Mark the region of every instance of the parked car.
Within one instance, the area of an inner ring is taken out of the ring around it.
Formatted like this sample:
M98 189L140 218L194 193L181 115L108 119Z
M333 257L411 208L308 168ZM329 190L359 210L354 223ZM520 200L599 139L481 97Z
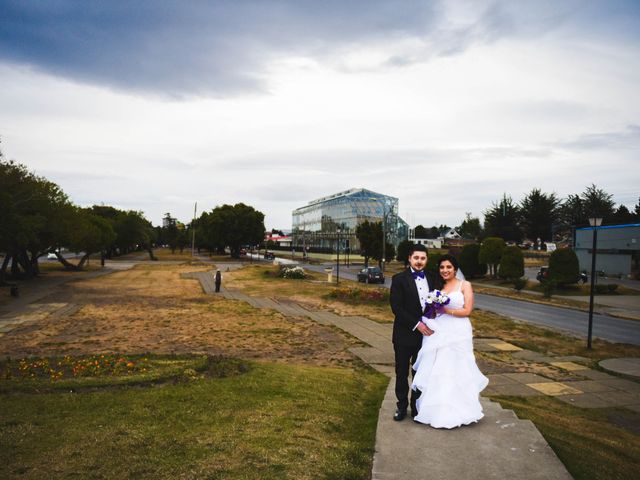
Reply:
M548 271L549 267L547 266L542 266L537 273L536 278L540 283L548 278Z
M549 267L547 266L541 266L536 276L536 279L540 282L548 278L548 271ZM580 272L578 280L578 282L585 284L588 280L588 277L586 272Z
M269 259L271 260L275 259L275 254L272 252L265 252L264 257L264 259Z
M383 273L379 267L367 267L358 272L357 276L358 282L371 283L379 283L384 284L385 278Z

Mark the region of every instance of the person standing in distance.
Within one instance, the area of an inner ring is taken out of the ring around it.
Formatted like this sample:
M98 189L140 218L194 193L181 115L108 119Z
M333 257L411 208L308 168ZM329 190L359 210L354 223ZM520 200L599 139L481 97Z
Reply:
M409 388L409 368L415 361L422 344L423 335L433 335L433 331L422 321L428 292L435 288L435 277L425 270L428 258L426 247L420 244L414 244L410 249L408 260L410 267L404 271L393 276L390 291L390 305L394 314L393 333L392 338L395 356L395 372L396 376L395 391L397 399L397 408L393 418L397 421L403 420L407 415ZM415 402L421 393L412 391L411 396L411 412L413 418L417 413Z

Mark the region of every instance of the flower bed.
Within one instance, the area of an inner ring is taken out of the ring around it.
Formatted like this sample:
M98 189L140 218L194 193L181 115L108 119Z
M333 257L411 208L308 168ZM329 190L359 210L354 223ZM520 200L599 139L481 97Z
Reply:
M8 380L15 379L46 379L57 380L81 377L122 376L148 372L150 368L150 363L146 357L135 358L123 355L103 354L84 357L76 357L66 356L59 358L30 358L15 360L8 359L0 363L0 379Z

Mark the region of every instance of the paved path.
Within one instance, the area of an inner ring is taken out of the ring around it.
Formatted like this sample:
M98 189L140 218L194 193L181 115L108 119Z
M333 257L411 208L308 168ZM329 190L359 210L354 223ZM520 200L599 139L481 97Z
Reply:
M435 429L409 421L397 422L392 420L395 404L393 369L393 354L391 342L391 325L378 323L359 316L341 317L329 311L314 311L288 300L254 297L234 289L222 288L220 293L228 298L244 301L257 308L270 308L289 316L306 316L319 323L339 327L368 345L350 348L352 352L374 368L391 378L379 413L372 476L372 480L397 480L425 478L425 472L433 479L458 479L515 478L568 480L572 478L531 421L518 419L513 411L504 409L498 404L483 397L482 402L485 416L479 423L449 431ZM205 293L213 293L212 272L183 273L183 277L199 279ZM499 339L493 339L495 345L501 346Z

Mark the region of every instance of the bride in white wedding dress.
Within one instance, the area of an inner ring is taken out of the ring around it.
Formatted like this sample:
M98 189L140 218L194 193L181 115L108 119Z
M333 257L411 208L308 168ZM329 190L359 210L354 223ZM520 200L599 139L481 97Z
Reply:
M451 302L433 319L422 318L428 327L434 331L433 335L423 337L423 343L413 368L416 372L413 378L412 388L421 392L416 404L418 413L413 420L438 428L445 428L449 429L476 422L484 416L478 394L488 385L488 379L478 370L473 352L472 331L469 315L473 308L473 291L469 282L455 277L459 267L457 260L452 255L443 255L438 264L438 271L444 283L442 291L449 296Z

